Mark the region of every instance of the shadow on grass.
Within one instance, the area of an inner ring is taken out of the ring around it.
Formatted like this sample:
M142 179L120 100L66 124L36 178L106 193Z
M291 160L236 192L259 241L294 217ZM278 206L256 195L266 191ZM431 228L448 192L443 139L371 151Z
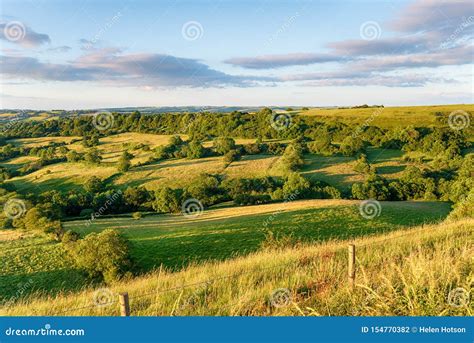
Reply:
M39 293L53 295L64 292L78 291L90 284L82 272L76 269L61 269L59 270L36 272L25 274L9 274L0 276L0 306L28 297L30 295Z
M193 229L185 228L162 231L157 229L154 235L152 229L147 229L145 237L140 230L125 232L131 242L133 257L143 271L149 271L162 265L172 270L178 270L192 263L199 263L211 260L223 260L251 253L259 250L263 241L267 230L271 230L274 234L282 236L290 236L298 242L306 243L339 239L348 239L357 237L384 233L409 226L436 222L446 217L449 211L449 204L439 203L388 203L382 203L382 210L380 216L372 220L368 220L359 215L358 206L350 206L312 209L278 213L257 215L235 219L224 220L211 224L204 224Z

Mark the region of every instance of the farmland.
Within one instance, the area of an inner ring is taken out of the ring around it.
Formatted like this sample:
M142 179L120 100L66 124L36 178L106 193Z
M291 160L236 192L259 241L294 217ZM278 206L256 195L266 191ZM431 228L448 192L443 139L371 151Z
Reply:
M338 239L378 234L418 224L436 222L444 218L449 211L449 205L441 203L426 203L422 202L404 203L383 203L381 216L369 222L359 215L357 202L324 200L295 201L284 205L278 204L209 210L197 218L187 218L180 215L155 215L145 217L138 221L132 218L104 218L95 220L89 227L85 220L65 222L64 227L84 234L109 228L117 229L130 240L132 255L141 271L149 271L161 265L169 269L177 270L187 265L209 260L223 260L257 251L265 239L265 235L269 229L280 238L289 237L295 242L319 242ZM23 282L31 278L38 289L53 290L69 290L77 288L84 280L59 243L40 237L26 237L20 240L2 241L2 260L6 262L6 267L2 271L2 294L13 295L16 284ZM263 224L272 217L270 227ZM400 219L397 215L401 210L405 215ZM71 278L78 281L69 283Z
M4 265L0 273L0 302L8 303L7 314L29 314L32 306L44 309L44 298L59 299L55 309L83 302L91 291L105 287L116 291L129 284L133 293L147 292L148 288L144 283L173 285L207 277L213 268L234 273L249 265L262 267L273 253L278 261L299 260L308 254L319 254L329 249L343 250L348 242L371 242L375 252L363 251L359 258L367 273L360 281L360 292L351 297L340 310L335 309L337 300L345 296L344 289L329 294L342 280L338 270L344 268L341 253L336 252L328 270L322 271L318 296L300 295L298 289L310 287L307 271L299 269L289 278L277 273L264 273L265 283L248 293L243 288L255 281L252 277L242 279L236 307L214 311L210 314L276 314L261 301L277 283L291 287L300 301L294 303L312 308L304 315L351 314L344 306L359 301L373 291L381 300L392 295L400 297L399 290L386 291L396 284L396 273L388 267L384 271L377 259L391 260L420 292L426 283L415 279L413 263L421 270L435 270L442 278L423 301L442 289L444 293L453 282L464 284L472 275L472 268L465 263L467 238L472 236L472 214L472 129L456 130L447 125L451 106L385 108L369 122L370 112L381 108L317 109L272 112L268 107L252 113L202 113L143 115L137 112L110 115L111 127L96 129L92 117L45 114L6 127L2 141L0 166L2 178L0 198L5 208L1 214L0 255ZM382 306L382 300L356 308L355 314L434 314L449 310L438 300L428 304L414 303L407 309L398 298L393 300L394 309ZM138 313L145 315L174 313L169 303L178 299L169 296L159 308L142 304ZM434 247L433 255L439 260L461 259L450 273L429 261L428 246ZM234 290L218 284L212 306L227 303ZM268 122L276 116L291 117L287 127ZM392 238L401 245L385 247L376 242ZM452 257L442 248L445 239L452 239ZM304 314L286 308L278 314ZM469 114L473 105L456 105ZM395 238L400 233L413 233L413 237ZM208 314L203 307L195 307L198 314ZM107 308L99 314L111 314Z
M452 307L445 300L453 285L469 289L472 279L468 278L472 258L473 220L469 220L432 225L352 240L358 248L358 263L362 273L357 280L355 291L350 291L346 278L346 242L342 241L260 252L224 262L211 262L189 267L177 273L160 271L110 286L111 301L115 300L119 292L128 291L131 299L131 312L133 316L180 315L304 315L308 316L335 315L473 315L473 307ZM97 290L89 288L73 294L65 293L52 297L24 299L15 305L0 311L0 315L50 315L61 313L73 316L90 315L119 315L117 303L106 306L90 306ZM275 289L287 288L291 295L290 306L276 308L271 306L270 297ZM204 288L199 283L218 278ZM237 275L232 279L218 279L228 275ZM167 289L176 289L168 292L159 292ZM181 289L188 284L193 286Z

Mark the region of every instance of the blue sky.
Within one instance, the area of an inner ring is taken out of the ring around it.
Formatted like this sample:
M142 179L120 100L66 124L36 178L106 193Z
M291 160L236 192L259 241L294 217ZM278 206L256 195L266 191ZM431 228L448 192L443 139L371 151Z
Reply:
M3 0L1 6L0 26L1 108L65 109L128 106L231 105L295 105L316 106L369 104L401 105L463 103L472 103L474 7L471 1L416 0L412 1L119 1L104 0L87 1Z

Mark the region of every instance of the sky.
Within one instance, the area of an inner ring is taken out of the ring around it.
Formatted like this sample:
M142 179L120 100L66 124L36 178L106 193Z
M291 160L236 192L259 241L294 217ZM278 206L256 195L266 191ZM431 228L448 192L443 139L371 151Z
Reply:
M473 103L473 68L474 2L469 0L316 1L302 0L207 1L81 0L2 0L0 7L0 108L35 109L78 109L138 106L344 106L365 104L406 105Z

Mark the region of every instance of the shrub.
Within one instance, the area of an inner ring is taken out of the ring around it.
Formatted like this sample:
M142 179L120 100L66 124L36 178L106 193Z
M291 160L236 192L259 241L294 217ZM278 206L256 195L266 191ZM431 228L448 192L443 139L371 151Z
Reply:
M248 155L252 155L259 154L262 152L261 149L260 144L254 143L256 144L249 144L243 145L244 154Z
M325 156L330 156L334 155L337 151L337 147L331 144L331 141L329 137L325 137L321 139L316 141L311 142L308 144L308 148L309 152Z
M200 143L196 141L192 141L186 146L185 147L183 151L184 151L187 158L192 159L200 158L204 157L206 153L206 149Z
M266 194L253 195L249 194L238 194L234 199L235 204L240 205L253 205L262 204L270 202L271 198L270 195Z
M240 159L240 154L235 150L229 150L224 156L224 162L227 166L228 165L231 163Z
M453 210L449 215L448 219L454 220L464 218L474 218L474 192L472 189L470 193L464 200L463 200L456 204L455 205Z
M214 150L215 148L216 153L223 155L229 152L234 149L235 149L235 143L234 139L227 137L219 137L215 139L214 138L213 144Z
M193 181L193 183L187 188L186 192L189 197L195 198L202 202L203 206L208 206L217 203L223 197L223 193L219 186L219 181L217 177L211 175L203 174L200 177Z
M90 233L85 238L67 246L68 250L74 259L77 266L86 271L90 277L103 279L106 283L110 283L120 278L130 267L129 249L127 242L117 231L111 229L107 229L99 233Z
M363 149L364 145L363 141L359 138L350 136L347 136L342 142L340 146L340 150L343 155L346 156L352 156Z
M98 193L104 190L104 185L101 179L95 176L93 176L87 180L84 185L84 189L88 192L93 193Z
M78 241L80 237L79 233L76 232L71 230L69 230L65 232L62 237L61 240L63 243L69 243Z
M134 219L138 220L142 218L142 216L141 212L134 212L132 215L133 219Z
M172 189L168 187L162 187L164 188L157 189L155 193L155 200L152 205L156 211L176 213L181 211L182 195L182 190L178 189Z
M101 162L102 158L96 148L90 148L84 155L84 160L89 163L94 164L98 164Z
M280 164L285 171L294 171L304 164L303 156L302 151L302 147L298 144L290 144L286 149L280 160Z
M121 156L118 162L118 170L122 172L125 172L129 170L131 166L131 160L133 157L134 156L126 151L124 151Z
M352 185L352 196L356 199L365 199L388 200L391 198L391 194L387 180L377 175L371 174L364 183L356 183Z
M283 191L283 197L286 198L290 197L297 198L304 198L308 196L311 190L311 183L298 173L291 173L288 177L284 184L282 191Z
M369 174L372 170L372 169L367 159L367 157L365 154L361 154L356 162L355 167L354 165L354 170L357 172L365 174Z

